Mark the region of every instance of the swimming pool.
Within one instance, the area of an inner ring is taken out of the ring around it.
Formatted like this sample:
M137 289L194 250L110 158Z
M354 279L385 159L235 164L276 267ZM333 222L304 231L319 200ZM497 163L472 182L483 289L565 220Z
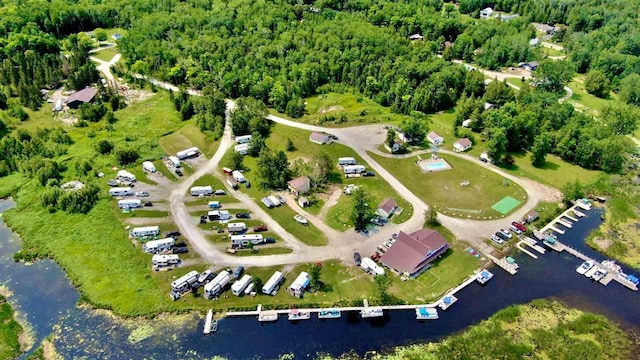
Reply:
M433 160L423 161L419 164L421 168L424 172L430 172L446 170L451 169L451 166L443 159L439 159L437 160Z

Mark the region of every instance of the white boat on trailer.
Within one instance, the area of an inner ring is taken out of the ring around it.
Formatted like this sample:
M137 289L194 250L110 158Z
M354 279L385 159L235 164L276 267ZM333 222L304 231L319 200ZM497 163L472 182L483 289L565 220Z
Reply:
M576 269L576 272L582 275L583 275L594 266L594 262L592 260L588 260L584 262Z
M301 224L306 225L308 224L308 220L301 215L300 214L296 214L294 217L294 218L297 222Z

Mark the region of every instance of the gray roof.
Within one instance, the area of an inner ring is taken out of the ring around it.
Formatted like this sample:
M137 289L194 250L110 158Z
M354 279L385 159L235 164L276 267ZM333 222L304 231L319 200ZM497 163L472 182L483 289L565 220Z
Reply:
M74 93L67 98L67 103L70 103L76 101L80 101L84 103L87 103L93 100L97 94L97 90L95 88L87 87L83 89Z

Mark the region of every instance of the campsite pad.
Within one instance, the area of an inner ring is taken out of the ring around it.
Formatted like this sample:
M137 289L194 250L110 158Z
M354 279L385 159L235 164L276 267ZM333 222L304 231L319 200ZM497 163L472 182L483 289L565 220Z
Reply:
M509 196L507 196L492 206L492 208L503 215L507 214L508 213L513 209L520 205L520 201L517 200Z

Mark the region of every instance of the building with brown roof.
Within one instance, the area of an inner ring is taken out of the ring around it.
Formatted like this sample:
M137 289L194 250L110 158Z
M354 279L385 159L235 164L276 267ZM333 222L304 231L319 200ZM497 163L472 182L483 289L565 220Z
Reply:
M330 135L316 132L314 132L310 135L309 139L310 141L321 145L326 144L328 144L332 142Z
M430 229L422 229L415 232L408 234L404 232L400 232L396 241L381 257L380 260L383 265L399 273L405 273L414 278L426 270L431 262L446 252L449 246L444 237L437 231Z
M67 105L71 108L77 109L80 105L92 102L95 98L97 94L97 90L95 88L87 87L70 95L67 99Z
M381 217L385 219L387 219L393 215L397 208L397 203L395 199L393 198L385 198L379 205L376 211L377 214Z
M471 148L472 147L472 143L470 139L467 138L463 138L458 140L453 144L453 147L454 151L459 152L463 152Z
M289 189L295 196L299 196L299 195L308 193L310 190L310 186L311 186L309 178L306 176L302 176L292 180L287 183Z

